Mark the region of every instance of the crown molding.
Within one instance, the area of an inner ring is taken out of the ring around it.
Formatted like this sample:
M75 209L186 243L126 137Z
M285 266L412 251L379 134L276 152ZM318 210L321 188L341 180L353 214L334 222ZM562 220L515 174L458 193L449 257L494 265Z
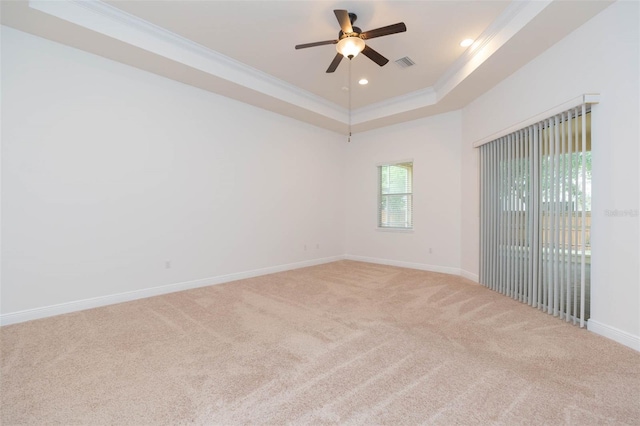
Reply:
M554 0L527 0L525 1L512 1L498 17L452 65L438 80L433 87L439 100L443 98L464 80L530 22L547 7L551 4Z
M337 121L348 123L348 110L321 97L299 88L231 58L121 10L99 0L62 0L58 1L30 0L29 7L110 37L197 69L218 77L292 104Z
M355 110L352 115L354 124L359 124L393 115L431 106L436 104L461 83L543 10L551 4L553 0L524 0L511 2L507 7L498 17L478 38L452 65L438 80L433 86L401 96L393 98Z
M503 12L441 77L433 86L360 108L349 114L349 110L312 93L274 77L179 35L137 17L100 0L29 0L29 7L39 11L188 66L278 100L338 123L363 124L436 105L550 4L554 0L526 0L512 1Z

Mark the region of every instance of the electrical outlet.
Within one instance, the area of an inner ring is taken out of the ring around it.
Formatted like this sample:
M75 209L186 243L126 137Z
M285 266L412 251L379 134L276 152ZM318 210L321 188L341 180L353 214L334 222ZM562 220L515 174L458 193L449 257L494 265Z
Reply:
M304 251L307 251L307 246L308 245L304 244Z
M319 249L320 248L320 244L318 242L316 245L316 249Z
M429 254L432 254L433 253L433 249L431 248L429 248Z
M172 261L168 260L166 261L165 262L165 269L170 269L171 267L171 262Z

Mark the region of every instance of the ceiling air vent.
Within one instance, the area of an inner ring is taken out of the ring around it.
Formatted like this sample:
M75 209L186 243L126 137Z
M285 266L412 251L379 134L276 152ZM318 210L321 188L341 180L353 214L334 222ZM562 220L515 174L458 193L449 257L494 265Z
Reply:
M411 66L415 65L415 62L413 61L408 57L404 57L395 61L396 64L401 68L407 68Z

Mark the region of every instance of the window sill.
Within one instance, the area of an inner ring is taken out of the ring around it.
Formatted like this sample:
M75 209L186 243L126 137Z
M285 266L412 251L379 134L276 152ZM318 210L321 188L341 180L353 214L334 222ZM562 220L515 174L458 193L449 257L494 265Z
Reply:
M411 233L415 232L413 228L391 228L377 227L376 230L380 232L404 233Z

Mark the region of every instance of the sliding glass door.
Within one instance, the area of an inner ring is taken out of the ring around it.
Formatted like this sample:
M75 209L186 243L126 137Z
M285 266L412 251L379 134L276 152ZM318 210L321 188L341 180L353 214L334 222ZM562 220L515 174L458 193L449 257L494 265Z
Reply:
M591 158L590 113L586 105L554 116L488 143L480 147L481 220L480 281L483 285L561 318L583 324L589 318L591 191Z

